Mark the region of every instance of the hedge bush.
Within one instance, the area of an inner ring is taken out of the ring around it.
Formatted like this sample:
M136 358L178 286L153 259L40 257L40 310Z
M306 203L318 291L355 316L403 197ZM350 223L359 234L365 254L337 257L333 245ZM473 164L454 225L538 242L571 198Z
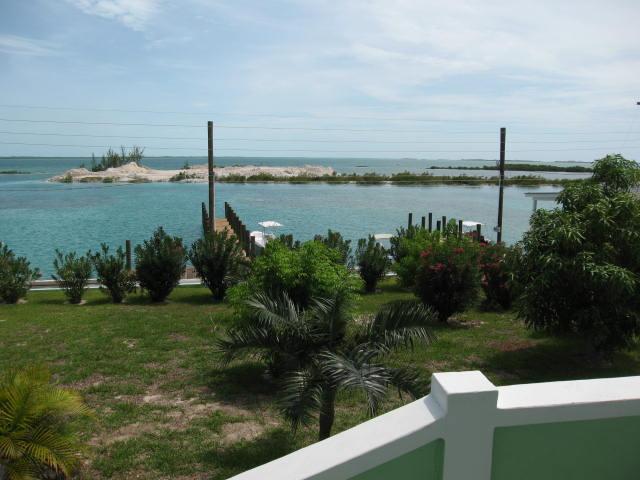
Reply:
M168 235L160 226L153 234L151 238L144 241L142 245L137 245L135 249L136 265L136 275L142 289L147 291L153 302L163 302L178 284L186 267L186 253L181 238Z
M5 244L0 241L0 299L7 303L16 303L20 298L24 297L31 286L32 281L39 279L41 275L38 269L30 267L30 262L24 257L19 257Z

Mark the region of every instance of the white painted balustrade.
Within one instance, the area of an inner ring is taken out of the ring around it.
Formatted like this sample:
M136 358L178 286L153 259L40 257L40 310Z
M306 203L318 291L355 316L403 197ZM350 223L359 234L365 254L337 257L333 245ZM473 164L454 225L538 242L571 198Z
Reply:
M430 395L320 442L236 476L233 480L347 480L355 477L359 480L398 479L489 480L543 478L547 480L604 478L611 479L640 478L640 377L629 377L532 384L496 387L479 371L434 374ZM444 445L432 459L416 463L415 451L434 442Z

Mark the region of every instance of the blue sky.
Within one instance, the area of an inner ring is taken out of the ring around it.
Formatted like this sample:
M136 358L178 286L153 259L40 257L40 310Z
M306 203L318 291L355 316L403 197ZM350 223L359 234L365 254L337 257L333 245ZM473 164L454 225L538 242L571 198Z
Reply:
M460 158L496 158L499 126L508 127L508 159L587 161L615 151L640 160L640 62L640 4L636 1L532 1L326 0L233 1L211 0L1 0L0 9L0 122L0 155L89 155L110 146L144 144L149 155L206 155L205 120L214 120L217 155ZM193 125L168 127L66 124L48 121ZM38 143L81 146L19 145Z

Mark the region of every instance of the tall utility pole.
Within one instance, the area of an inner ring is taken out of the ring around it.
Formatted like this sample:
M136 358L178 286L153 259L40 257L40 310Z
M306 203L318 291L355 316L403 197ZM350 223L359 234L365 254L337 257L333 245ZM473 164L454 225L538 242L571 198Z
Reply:
M500 172L499 183L499 197L498 212L497 235L497 241L499 244L502 240L503 211L504 182L505 160L506 127L502 127L500 130L500 161L499 168Z
M208 137L208 198L209 220L210 223L209 228L211 233L215 233L215 178L213 169L214 165L213 150L213 121L207 121Z

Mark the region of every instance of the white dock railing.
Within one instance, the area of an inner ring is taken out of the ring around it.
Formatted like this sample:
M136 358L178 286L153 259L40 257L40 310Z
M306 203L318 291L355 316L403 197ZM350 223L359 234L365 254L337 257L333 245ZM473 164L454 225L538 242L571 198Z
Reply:
M430 395L313 445L234 477L234 480L301 479L328 480L388 480L439 479L449 480L558 479L615 479L640 478L640 376L495 387L480 371L433 374Z

